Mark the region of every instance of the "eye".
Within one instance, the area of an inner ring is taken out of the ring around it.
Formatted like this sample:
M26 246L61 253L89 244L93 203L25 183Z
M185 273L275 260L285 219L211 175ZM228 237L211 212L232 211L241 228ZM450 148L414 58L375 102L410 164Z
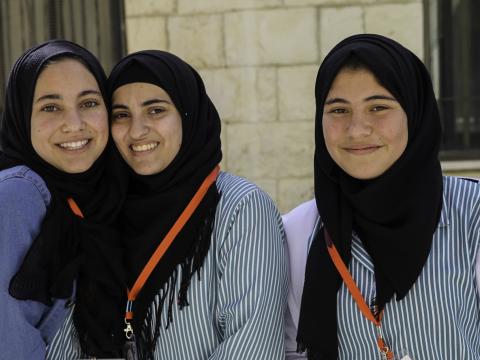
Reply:
M87 100L81 104L81 107L86 108L93 108L99 105L99 102L96 100Z
M155 107L150 109L149 108L148 113L151 115L158 115L163 114L166 110L165 108L161 107Z
M327 112L331 114L345 114L349 111L345 108L333 108L327 111Z
M384 105L376 105L371 108L371 111L375 112L379 112L389 109L389 107Z
M51 104L47 105L46 105L41 108L41 111L46 112L55 112L60 110L60 109L57 105Z
M112 114L112 120L115 121L119 121L121 120L129 117L129 114L126 112L117 112Z

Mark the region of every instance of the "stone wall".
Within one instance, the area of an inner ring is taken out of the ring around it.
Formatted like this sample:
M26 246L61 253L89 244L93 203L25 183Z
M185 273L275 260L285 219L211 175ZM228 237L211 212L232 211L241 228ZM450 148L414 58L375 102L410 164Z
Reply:
M423 6L421 0L125 0L128 52L150 48L164 49L177 54L196 68L204 79L207 89L223 120L222 137L224 157L222 168L254 181L270 194L283 213L313 195L314 105L314 85L317 70L322 59L335 44L348 35L365 32L383 34L398 40L423 59Z

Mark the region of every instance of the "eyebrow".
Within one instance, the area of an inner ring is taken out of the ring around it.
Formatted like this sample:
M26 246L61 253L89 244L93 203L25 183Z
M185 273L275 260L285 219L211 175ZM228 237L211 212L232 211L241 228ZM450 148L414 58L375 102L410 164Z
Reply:
M153 99L147 100L142 103L142 106L148 106L157 103L165 103L169 104L170 103L166 100L158 99L159 98L155 98Z
M59 94L47 94L40 97L36 100L36 104L37 103L43 100L61 100L64 98ZM81 97L89 95L95 95L102 96L100 92L96 90L84 90L77 96L80 97Z
M396 99L390 96L382 95L373 95L364 99L365 102L375 100L386 100L398 102ZM330 105L334 103L342 103L347 104L351 103L347 100L342 98L332 98L334 99L330 99L325 102L325 105Z
M79 97L82 97L88 95L96 95L101 96L103 95L99 92L101 91L93 90L86 90L82 91L79 95Z
M36 102L37 103L43 100L57 100L62 99L64 98L60 95L58 94L48 94L43 96L42 96L37 99Z
M141 105L143 106L147 106L158 103L165 103L169 104L171 103L166 100L165 100L154 98L155 99L150 99L143 102L142 103ZM119 109L128 110L129 108L128 106L121 104L113 104L112 106L112 110Z

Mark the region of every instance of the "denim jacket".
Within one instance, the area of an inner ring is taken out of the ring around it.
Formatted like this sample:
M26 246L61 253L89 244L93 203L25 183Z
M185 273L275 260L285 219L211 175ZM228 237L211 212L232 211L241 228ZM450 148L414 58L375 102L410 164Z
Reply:
M25 255L39 232L50 201L50 194L44 181L34 172L26 166L16 166L0 172L0 302L2 318L0 322L0 337L1 341L0 354L0 359L26 359L30 360L45 359L46 347L53 338L65 319L70 301L64 300L55 300L52 306L29 300L17 300L8 293L9 281L18 270Z

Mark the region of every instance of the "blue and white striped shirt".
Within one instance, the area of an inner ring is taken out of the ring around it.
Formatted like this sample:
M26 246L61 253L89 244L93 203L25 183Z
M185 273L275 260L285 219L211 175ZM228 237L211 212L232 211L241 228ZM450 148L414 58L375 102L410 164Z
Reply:
M284 245L284 237L280 215L272 201L263 191L245 180L227 173L220 173L216 184L222 196L217 207L211 247L201 270L200 279L193 277L188 292L189 305L181 310L173 306L173 321L168 328L161 330L155 352L155 358L176 360L185 359L223 359L234 360L263 359L267 360L284 359L284 311L288 287L288 270ZM48 359L63 360L81 358L74 328L69 317L48 348ZM166 324L167 311L162 311L162 324ZM177 287L178 293L181 276L178 276Z
M419 277L405 298L400 301L393 299L386 305L382 322L384 338L399 359L407 355L413 360L463 359L480 359L480 301L478 264L480 260L480 185L476 182L453 177L444 177L443 206L440 221L434 236L430 254ZM287 359L302 359L306 356L295 354L296 345L295 341L303 287L304 272L307 254L315 232L323 226L314 205L310 204L303 206L303 214L295 215L295 209L284 217L292 271L292 282L288 301L286 343ZM381 359L377 346L375 326L362 315L344 283L338 293L337 319L338 323L339 359ZM352 247L352 258L349 269L365 299L374 299L376 290L373 263L358 237L353 236ZM298 238L294 222L300 216L306 220L310 215L310 233L307 240L293 242ZM311 212L316 212L313 222Z

